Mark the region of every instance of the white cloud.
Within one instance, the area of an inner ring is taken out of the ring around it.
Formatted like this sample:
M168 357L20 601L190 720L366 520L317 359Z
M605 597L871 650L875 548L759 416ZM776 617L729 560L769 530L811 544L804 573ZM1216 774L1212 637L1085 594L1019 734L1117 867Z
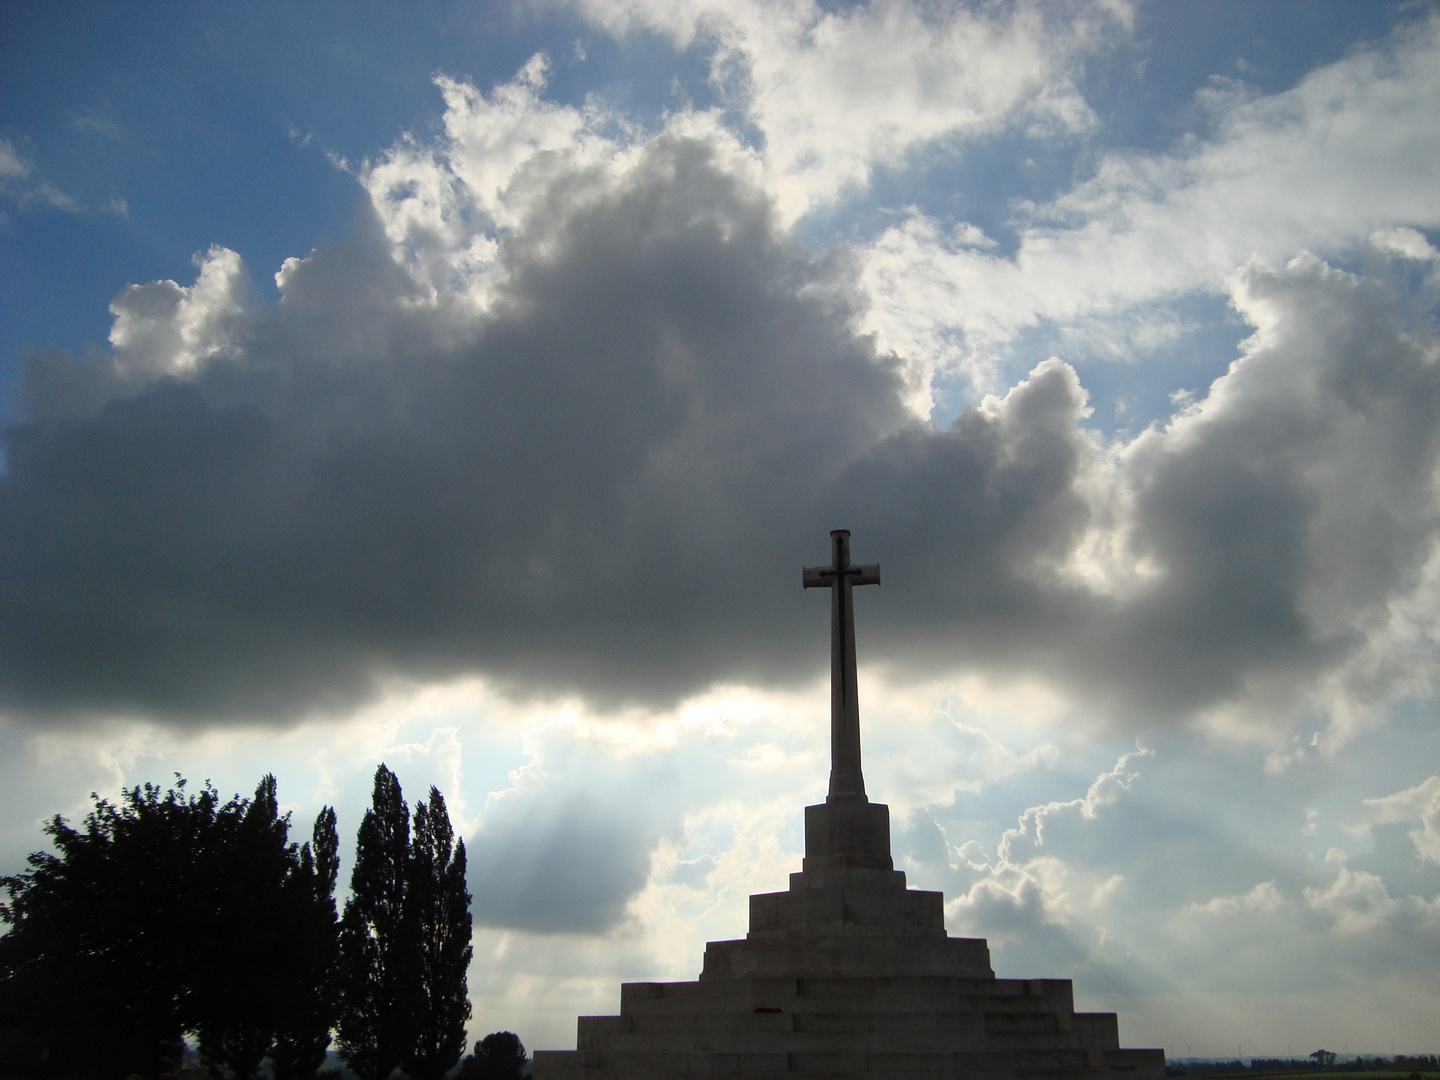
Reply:
M1102 810L1115 804L1139 776L1129 765L1135 758L1149 756L1149 751L1131 751L1120 756L1113 768L1095 778L1083 797L1029 807L1020 814L1017 825L1002 832L992 864L975 845L969 844L955 852L962 874L974 882L945 906L952 931L996 937L1000 944L1043 926L1069 928L1112 906L1126 882L1125 876L1046 850L1045 825L1062 822L1080 828L1096 819Z
M33 162L18 150L8 139L0 138L0 201L8 202L21 211L37 204L68 212L78 212L81 208L75 199L48 181L38 170Z
M496 267L502 237L534 210L532 203L560 177L612 161L620 147L601 131L615 119L594 108L583 110L546 101L541 95L548 76L549 60L539 53L531 58L512 81L498 85L488 96L466 83L442 76L435 79L445 102L444 136L430 146L405 137L359 174L399 259L432 297L467 296L480 308L486 306L494 290L488 276Z
M1001 862L1013 862L1022 847L1041 848L1045 843L1044 832L1047 821L1053 818L1078 816L1085 820L1094 820L1101 809L1113 805L1131 786L1140 774L1129 766L1134 759L1150 756L1153 751L1138 749L1121 756L1112 769L1096 778L1084 796L1066 801L1055 801L1029 808L1022 813L1016 827L1006 830L1000 842L998 852Z
M1188 914L1227 919L1252 914L1271 914L1284 911L1292 906L1273 880L1258 884L1244 894L1215 897L1203 902L1192 903L1186 910Z
M1352 871L1342 866L1333 884L1323 889L1307 887L1304 893L1307 904L1314 910L1330 916L1341 932L1358 932L1376 928L1387 921L1395 906L1382 880L1374 874Z
M142 382L163 376L189 377L208 359L234 347L244 317L258 302L253 284L238 253L217 245L193 258L199 272L195 284L182 287L170 279L126 287L109 306L114 318L109 336L116 371L123 379Z
M955 242L941 223L917 213L882 233L864 252L864 279L875 304L865 324L914 365L912 377L921 388L936 370L963 370L982 388L990 388L1019 331L1049 321L1083 335L1090 321L1116 319L1132 308L1197 292L1217 294L1232 270L1253 257L1280 262L1304 246L1335 253L1354 251L1374 229L1440 225L1440 198L1432 179L1440 170L1440 136L1430 119L1440 108L1440 86L1433 77L1440 55L1439 16L1411 25L1384 47L1365 49L1309 74L1288 92L1229 103L1217 113L1214 131L1205 138L1187 138L1168 153L1112 152L1101 158L1092 177L1047 205L1026 207L1019 215L1017 250L1012 255L989 254ZM1420 250L1408 233L1384 233L1407 250Z
M759 132L766 179L783 220L791 221L868 183L875 168L899 168L920 145L958 143L1021 125L1035 134L1085 132L1096 120L1072 80L1080 61L1131 28L1131 6L1125 2L932 7L908 2L874 2L828 11L812 0L731 3L588 0L575 5L612 34L625 35L646 27L669 35L683 45L701 36L711 49L711 78L734 97L746 120Z
M1355 825L1363 830L1378 824L1419 823L1409 834L1414 845L1417 859L1440 866L1440 776L1432 776L1416 786L1379 798L1364 799L1360 813L1355 816Z
M1406 227L1377 230L1371 237L1371 243L1378 248L1411 260L1429 262L1440 260L1440 254L1418 230Z

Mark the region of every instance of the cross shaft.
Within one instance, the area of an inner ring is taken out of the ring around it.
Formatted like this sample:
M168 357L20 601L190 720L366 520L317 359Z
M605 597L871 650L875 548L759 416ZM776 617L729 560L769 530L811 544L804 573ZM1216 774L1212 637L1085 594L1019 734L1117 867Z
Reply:
M832 763L827 801L867 801L861 767L861 760L855 639L851 590L855 586L881 583L879 564L855 566L849 562L849 530L832 530L832 562L829 566L803 567L803 588L830 588L832 596L832 715L831 738Z

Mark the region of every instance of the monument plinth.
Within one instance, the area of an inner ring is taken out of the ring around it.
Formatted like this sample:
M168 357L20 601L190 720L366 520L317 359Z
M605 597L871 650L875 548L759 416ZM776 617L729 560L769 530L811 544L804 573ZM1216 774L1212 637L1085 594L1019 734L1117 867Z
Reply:
M790 874L789 890L751 896L749 933L741 940L709 942L698 981L622 984L619 1016L579 1017L576 1051L536 1051L533 1080L624 1078L646 1080L696 1073L755 1076L786 1072L835 1077L962 1078L986 1080L1162 1080L1165 1062L1162 1050L1120 1048L1115 1013L1075 1013L1069 979L996 979L984 939L950 938L944 929L942 893L910 889L891 857L888 806L868 802L862 777L851 588L880 582L879 566L850 566L848 531L832 532L832 564L804 569L803 586L832 589L832 766L827 800L805 808L805 854L800 872Z

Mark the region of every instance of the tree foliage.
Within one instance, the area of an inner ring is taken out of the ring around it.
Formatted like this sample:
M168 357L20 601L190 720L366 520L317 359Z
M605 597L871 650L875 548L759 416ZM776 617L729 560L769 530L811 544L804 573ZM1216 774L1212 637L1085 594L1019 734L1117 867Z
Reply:
M311 845L288 842L289 817L279 815L274 776L262 779L253 798L222 802L212 785L191 795L179 776L167 792L150 784L125 791L117 805L98 798L79 830L57 815L45 828L56 850L31 854L27 872L1 880L11 899L0 910L11 931L0 939L0 1011L46 1043L53 1075L93 1077L153 1076L175 1065L186 1033L197 1034L205 1057L239 1075L254 1075L262 1057L272 1052L299 1077L329 1041L330 1017L322 1004L333 964L335 928L333 893L336 863L333 810L322 811Z
M415 808L413 840L407 808L397 777L382 763L376 771L371 804L359 829L351 890L341 922L340 947L341 1008L338 1029L340 1048L348 1066L365 1080L385 1080L398 1065L414 1080L439 1080L455 1065L464 1049L465 1024L471 1014L465 977L472 954L464 840L456 841L442 794L432 786L428 800Z
M296 963L312 974L310 979L294 979L285 984L291 994L280 993L279 1012L282 1017L271 1052L271 1064L276 1080L299 1080L313 1076L322 1067L338 1012L336 1001L337 994L338 928L334 892L339 866L339 845L335 811L327 805L315 819L310 845L301 848L301 873L296 884L309 887L308 903L296 904L306 917L291 921L287 944Z
M408 878L407 915L411 921L419 972L416 1023L413 1039L401 1061L411 1080L441 1080L464 1052L465 1026L471 1014L466 975L472 955L472 920L469 909L471 897L466 884L466 853L463 839L455 841L443 795L432 785L427 802L416 807Z
M375 773L371 808L366 812L357 836L356 857L351 879L351 896L346 903L340 931L341 1006L338 1026L339 1046L349 1068L365 1080L385 1080L398 1065L412 1042L419 974L413 918L408 920L405 904L409 855L409 812L397 777L382 762Z
M473 1055L466 1058L460 1072L460 1080L520 1080L524 1075L526 1060L526 1050L518 1036L508 1031L490 1033L475 1043Z

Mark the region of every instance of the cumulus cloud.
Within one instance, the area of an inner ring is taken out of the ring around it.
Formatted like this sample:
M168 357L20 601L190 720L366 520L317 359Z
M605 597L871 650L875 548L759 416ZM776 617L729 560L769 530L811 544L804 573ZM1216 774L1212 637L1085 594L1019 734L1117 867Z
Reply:
M1414 846L1414 854L1421 861L1440 866L1440 776L1432 776L1415 786L1384 797L1364 800L1355 823L1359 828L1370 829L1377 825L1417 824L1408 834Z
M1046 204L1016 207L1014 251L988 251L967 241L971 231L917 210L873 240L864 254L864 281L873 300L865 325L913 365L916 383L924 384L936 370L962 371L979 387L993 387L1019 333L1034 326L1056 326L1072 342L1144 313L1148 305L1189 294L1215 294L1228 274L1254 256L1280 263L1302 248L1341 253L1351 251L1375 229L1440 225L1440 200L1431 179L1440 168L1440 138L1428 119L1440 105L1434 70L1440 59L1440 17L1402 25L1392 40L1312 72L1286 93L1211 99L1213 126L1202 138L1192 134L1166 152L1113 151L1102 156L1090 177ZM1095 355L1145 360L1144 337L1131 346L1112 331Z
M1265 914L1283 912L1292 905L1273 880L1258 884L1245 894L1215 897L1203 902L1192 903L1187 910L1189 914L1212 917L1230 918L1243 913L1260 913Z
M183 377L194 372L203 361L231 347L247 313L256 303L256 292L239 255L227 249L213 245L207 252L194 258L199 273L194 285L185 287L169 280L127 287L110 305L114 320L109 337L115 371L120 377L148 382L165 375Z
M799 684L824 667L814 608L792 577L837 524L854 530L857 556L884 562L887 586L868 601L866 659L896 680L966 670L1048 684L1108 723L1282 729L1305 707L1329 714L1340 734L1359 729L1378 703L1431 686L1440 564L1435 555L1440 406L1431 281L1402 270L1431 258L1423 234L1381 228L1358 275L1304 254L1281 267L1251 260L1228 280L1233 305L1256 329L1227 373L1165 424L1110 444L1088 429L1088 397L1073 367L1053 357L939 429L915 417L898 360L856 329L868 302L864 266L843 249L816 252L795 239L764 166L712 116L679 115L652 136L625 130L601 110L546 102L542 59L488 94L445 80L446 130L431 144L409 138L357 171L372 201L351 237L281 267L279 304L260 304L238 255L217 247L200 257L197 282L134 285L116 297L110 354L82 360L54 351L29 358L5 435L7 470L0 480L0 704L22 716L148 715L173 721L278 720L351 708L394 674L424 680L477 672L517 696L578 693L603 706L670 703L720 683ZM1381 92L1334 71L1242 129L1308 132L1307 101ZM1406 47L1347 60L1400 88L1428 46L1423 33Z
M1125 884L1125 876L1073 859L1075 834L1096 820L1103 808L1114 806L1139 776L1130 763L1149 754L1145 750L1124 753L1112 768L1096 778L1082 797L1029 807L1020 814L1017 824L1001 833L993 863L973 841L953 852L960 882L968 878L968 887L947 904L947 916L953 929L994 938L1002 945L1047 928L1069 928L1078 915L1081 922L1111 905ZM924 842L924 820L911 820L909 831ZM1047 843L1047 825L1062 830L1061 843Z
M1027 809L1021 814L1017 825L1003 834L997 851L1001 863L1019 863L1025 858L1024 852L1035 853L1045 845L1045 829L1048 821L1074 817L1083 820L1094 820L1102 808L1113 805L1134 782L1138 775L1130 763L1137 758L1149 756L1150 751L1138 750L1122 755L1111 770L1097 777L1083 797L1065 801L1054 801Z
M1337 869L1335 879L1326 887L1305 887L1303 894L1307 907L1329 920L1336 931L1344 935L1361 935L1385 930L1432 940L1440 939L1440 898L1428 900L1416 895L1392 897L1381 877L1372 873L1354 870L1345 865L1345 853L1337 848L1327 853L1326 862Z
M745 629L758 621L780 631L809 609L782 586L803 542L825 534L813 505L846 464L893 430L912 424L881 358L846 331L842 269L776 238L764 201L710 164L711 151L694 141L660 140L621 182L592 191L579 209L559 201L509 244L504 310L470 334L462 318L415 304L403 272L373 235L286 269L279 307L253 313L242 348L183 347L194 367L124 384L102 408L61 421L48 357L32 362L26 418L11 425L4 493L6 582L3 679L16 705L262 715L364 694L376 670L449 671L477 666L530 689L580 688L610 696L676 694L729 674L805 672L798 644L757 646ZM146 327L125 342L158 342L152 371L162 371L185 338ZM66 367L70 379L116 382L116 359ZM184 317L187 304L164 286L161 299ZM721 570L733 558L756 572ZM122 352L128 372L147 366Z
M714 4L708 0L674 3L639 0L579 0L573 5L598 25L619 36L652 29L686 46L700 37L709 51L711 77L758 134L763 171L786 221L868 184L875 168L899 168L909 153L924 145L957 144L1017 126L1040 132L1071 133L1089 129L1096 121L1074 82L1082 60L1131 27L1131 5L1121 2L933 7L914 3L865 3L831 11L810 0Z

